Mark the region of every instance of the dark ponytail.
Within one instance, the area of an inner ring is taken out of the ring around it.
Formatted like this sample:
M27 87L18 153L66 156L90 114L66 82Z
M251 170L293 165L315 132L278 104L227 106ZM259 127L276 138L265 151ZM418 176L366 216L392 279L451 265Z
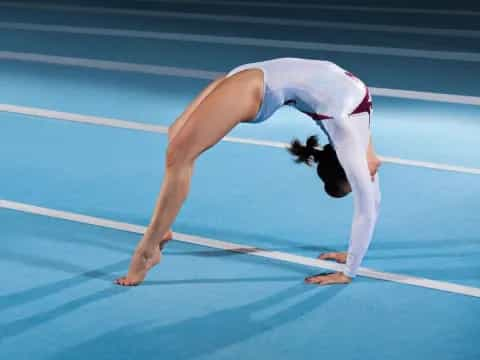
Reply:
M308 137L305 145L302 144L299 139L294 139L287 150L297 159L293 160L297 163L304 163L310 166L314 163L319 162L321 155L321 151L317 149L319 144L317 136Z
M316 136L309 136L304 146L298 139L294 139L291 143L288 149L289 153L295 157L294 161L297 163L304 163L311 167L315 163L317 163L317 173L319 177L324 183L324 188L327 194L333 197L342 197L351 192L351 188L343 168L332 145L330 144L325 145L322 149L318 149L319 144Z

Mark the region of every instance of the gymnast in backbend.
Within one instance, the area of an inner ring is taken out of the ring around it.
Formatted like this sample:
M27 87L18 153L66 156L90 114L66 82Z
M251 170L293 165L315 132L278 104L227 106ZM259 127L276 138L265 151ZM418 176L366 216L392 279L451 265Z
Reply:
M351 73L328 61L294 58L280 58L267 61L242 65L208 85L188 107L169 129L169 143L166 156L166 173L151 221L133 255L127 275L116 280L117 284L127 286L136 285L143 281L148 271L160 261L162 248L172 237L171 226L188 194L195 161L201 153L218 143L232 129L242 122L257 123L267 120L280 106L289 105L310 116L328 137L330 143L320 149L315 136L308 137L305 146L298 140L293 140L289 151L296 157L296 161L309 165L316 164L318 177L323 181L326 194L339 198L353 192L354 200L354 214L348 251L322 254L320 258L347 264L343 272L310 276L305 280L310 283L325 284L348 283L354 278L371 241L377 219L380 202L379 178L377 172L380 162L373 149L370 132L371 98L367 87Z

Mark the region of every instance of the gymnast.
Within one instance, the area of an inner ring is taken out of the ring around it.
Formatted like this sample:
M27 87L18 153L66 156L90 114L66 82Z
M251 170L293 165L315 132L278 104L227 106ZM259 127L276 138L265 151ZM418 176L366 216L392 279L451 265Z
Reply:
M361 80L332 62L311 59L291 58L279 58L266 61L241 65L208 85L177 119L168 131L169 144L166 153L165 175L150 223L143 237L134 251L127 275L117 279L115 283L125 286L137 285L143 281L150 269L159 263L163 247L172 237L171 226L188 194L194 164L199 155L216 144L231 130L240 123L257 123L267 120L279 108L285 105L292 106L313 119L327 136L330 143L321 148L315 136L309 137L305 144L296 139L292 141L289 151L298 163L316 164L318 177L323 181L325 192L332 197L341 198L353 191L354 213L348 251L322 254L318 258L346 264L343 271L306 277L305 282L325 285L350 283L355 276L370 244L378 216L380 201L379 179L377 171L381 163L373 148L370 132L370 120L372 105L369 90Z

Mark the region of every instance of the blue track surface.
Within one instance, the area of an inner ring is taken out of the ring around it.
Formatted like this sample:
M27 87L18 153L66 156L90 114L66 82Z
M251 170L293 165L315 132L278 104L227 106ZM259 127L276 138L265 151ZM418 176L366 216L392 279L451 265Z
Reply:
M15 269L15 277L4 280L0 305L4 314L2 318L2 352L18 359L83 359L87 356L97 359L121 359L162 357L180 359L237 359L239 353L246 358L308 358L333 355L342 359L387 358L391 359L422 358L436 354L443 359L474 358L479 353L476 343L478 300L471 298L370 280L360 280L348 287L315 288L298 282L307 269L293 266L176 243L169 247L162 271L155 271L144 286L132 289L113 287L110 282L127 267L130 248L134 246L138 236L87 226L1 210L0 217L10 241L2 243L2 260L0 266L4 273Z
M320 288L304 285L301 280L316 269L176 242L167 248L163 265L153 270L145 285L127 290L112 285L113 279L125 271L139 235L0 209L0 271L5 275L0 292L0 358L25 359L212 359L306 359L324 357L339 359L480 359L480 301L476 298L362 278L345 287ZM80 124L0 112L0 198L143 225L148 223L163 174L166 135ZM328 199L310 168L295 166L283 149L222 142L199 159L189 198L175 224L175 231L312 257L326 250L343 250L347 245L352 209L351 198L336 200ZM381 170L383 198L381 218L364 266L380 270L480 287L479 176L387 164ZM28 31L0 30L0 50L171 66L224 72L241 63L280 56L329 58L356 73L371 86L479 96L478 78L480 63L327 52ZM0 60L0 103L169 125L208 81L203 80ZM305 28L239 24L232 26L224 22L166 19L5 7L0 6L0 21L173 32L450 51L479 52L478 39L324 30L319 33ZM480 107L376 97L373 124L376 146L381 155L480 168L479 136ZM138 3L139 8L158 10L289 18L393 25L480 30L478 18L397 14L387 17L363 12L361 18L346 11L295 12L279 9L197 5ZM234 136L288 142L293 136L304 137L318 130L308 119L289 109L282 109L269 121L257 126L243 125L233 131ZM93 1L56 1L60 4L100 5ZM102 6L122 8L129 2L109 2ZM385 1L371 2L370 6L399 6ZM363 4L344 0L337 4Z

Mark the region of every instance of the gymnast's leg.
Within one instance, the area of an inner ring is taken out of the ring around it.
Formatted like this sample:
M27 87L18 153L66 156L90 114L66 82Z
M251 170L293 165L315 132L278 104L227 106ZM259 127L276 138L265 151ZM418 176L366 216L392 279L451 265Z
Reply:
M198 106L221 82L226 76L223 76L218 78L201 91L201 93L193 100L176 120L169 126L168 131L168 141L171 142L171 141L185 123L188 118L195 110ZM163 244L172 239L173 237L173 233L170 228L163 237L161 243ZM155 257L159 263L161 255L161 251L160 247L158 253Z
M144 279L149 269L158 263L159 259L156 255L162 239L174 221L188 193L195 160L204 151L216 144L234 127L241 122L247 121L254 118L260 106L263 96L263 73L259 70L246 70L238 73L222 81L198 106L191 114L169 143L166 158L166 172L151 222L145 234L135 250L127 276L118 279L117 283L121 285L136 285Z
M182 113L168 129L168 136L170 142L176 134L181 128L189 117L195 110L198 106L225 78L224 76L218 78L201 91L199 95L192 101Z

